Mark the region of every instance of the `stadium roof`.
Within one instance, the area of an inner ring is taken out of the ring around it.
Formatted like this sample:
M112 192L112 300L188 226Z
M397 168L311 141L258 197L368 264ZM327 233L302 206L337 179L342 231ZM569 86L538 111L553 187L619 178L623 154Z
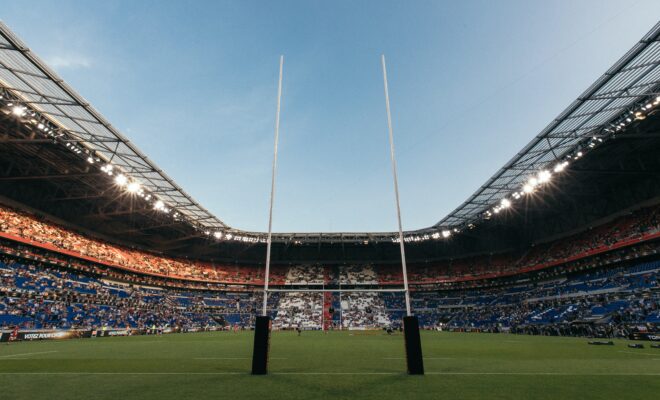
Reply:
M586 145L590 139L608 137L616 133L616 126L613 122L622 115L628 113L650 98L659 95L660 77L660 21L631 49L519 152L471 196L462 204L435 225L452 227L465 225L480 219L487 210L515 191L520 190L528 179Z
M207 228L216 229L228 227L198 203L115 128L85 100L51 70L15 36L7 26L0 22L0 84L18 97L23 104L36 111L55 125L72 141L87 149L104 162L111 163L125 173L136 179L150 192L183 215L191 222Z
M452 229L460 230L483 219L489 219L491 210L513 194L519 193L531 177L583 151L588 151L594 140L605 140L617 134L620 123L650 100L660 94L660 22L627 53L466 201L436 224L426 229L406 232L406 240L415 241L447 237ZM4 93L35 114L36 118L52 127L58 138L80 151L81 158L91 157L101 165L108 163L131 179L139 182L154 203L159 200L185 219L202 234L224 233L222 238L248 242L262 241L265 235L260 232L247 232L229 227L199 204L131 143L23 44L5 25L0 22L0 96ZM275 233L272 240L290 243L314 241L333 242L368 242L391 241L398 235L391 232L375 233Z

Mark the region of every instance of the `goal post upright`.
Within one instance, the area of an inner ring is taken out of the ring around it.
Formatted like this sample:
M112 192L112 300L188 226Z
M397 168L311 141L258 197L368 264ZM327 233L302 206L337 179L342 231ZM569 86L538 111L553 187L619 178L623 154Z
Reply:
M412 315L409 287L408 283L406 259L401 215L398 183L397 168L394 145L389 93L386 63L384 53L381 57L388 129L393 179L397 217L399 242L400 248L404 289L406 308L406 316L403 320L407 367L409 375L423 375L424 371L420 336L419 329L419 323L417 317Z
M253 353L252 362L252 375L267 375L269 346L271 327L271 322L267 312L270 267L272 239L272 229L273 209L276 179L278 148L281 104L283 69L284 56L281 54L279 62L279 72L275 129L274 146L272 168L269 210L268 230L266 248L266 256L262 315L256 317Z
M271 257L272 235L272 228L273 210L275 190L278 150L281 102L284 55L280 55L278 87L277 102L275 129L274 147L272 167L271 184L269 207L269 215L266 252L266 258L264 284L264 296L263 301L262 316L267 316L267 306L270 266Z

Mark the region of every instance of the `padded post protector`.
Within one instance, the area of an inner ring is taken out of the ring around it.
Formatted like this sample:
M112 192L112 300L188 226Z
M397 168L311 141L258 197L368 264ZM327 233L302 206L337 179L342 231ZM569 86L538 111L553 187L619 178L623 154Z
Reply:
M252 364L252 375L263 375L267 374L269 350L269 346L271 327L271 321L269 316L257 316L256 318Z
M407 316L403 318L404 330L404 337L406 353L407 369L409 375L424 375L424 370L420 335L418 319L416 316Z

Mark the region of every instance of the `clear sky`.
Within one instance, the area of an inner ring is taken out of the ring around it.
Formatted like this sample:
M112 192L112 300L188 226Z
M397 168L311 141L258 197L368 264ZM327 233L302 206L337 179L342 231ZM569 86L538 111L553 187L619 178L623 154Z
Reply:
M285 54L280 154L274 218L274 231L392 231L396 224L379 54L387 56L404 229L415 229L433 225L459 205L656 24L660 13L660 0L467 1L107 1L1 1L0 18L73 87L206 208L236 229L266 231L276 98L278 55Z

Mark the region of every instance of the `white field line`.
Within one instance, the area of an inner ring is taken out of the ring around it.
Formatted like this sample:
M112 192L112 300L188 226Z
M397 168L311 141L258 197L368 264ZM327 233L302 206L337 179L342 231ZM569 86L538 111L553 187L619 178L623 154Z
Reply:
M43 352L23 353L7 355L0 356L0 358L7 358L14 357L31 355L44 354L55 353L59 351L45 351Z
M198 357L193 359L197 360L245 360L252 359L249 357ZM278 357L269 357L269 360L284 360L288 358Z
M426 372L427 375L472 375L477 376L482 375L540 376L646 376L660 376L660 373L572 373L550 372ZM246 372L0 372L0 375L245 375L251 375ZM273 372L269 375L375 375L407 375L402 372Z
M428 360L453 360L456 358L446 357L423 357L423 359ZM385 357L384 360L403 360L406 358L402 357Z
M657 356L657 354L651 354L639 352L627 351L617 351L620 353L634 354L638 355L651 356Z

